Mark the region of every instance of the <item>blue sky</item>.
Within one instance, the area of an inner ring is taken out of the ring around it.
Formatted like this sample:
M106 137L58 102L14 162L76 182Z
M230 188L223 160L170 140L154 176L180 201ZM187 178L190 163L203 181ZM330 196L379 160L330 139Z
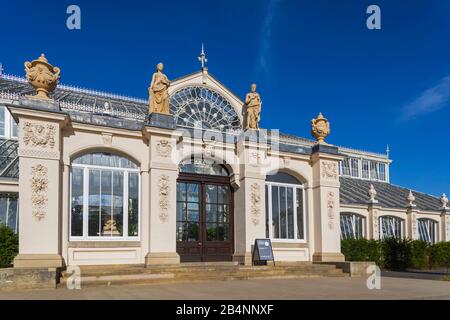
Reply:
M390 182L433 194L450 193L450 40L450 1L376 1L274 0L234 1L230 0L138 1L2 1L0 15L0 60L8 74L23 75L23 62L45 52L50 61L62 68L62 83L144 98L156 63L163 60L168 78L173 79L200 69L197 59L202 41L205 45L210 72L241 97L247 92L250 83L256 82L263 101L262 126L305 137L310 137L310 121L320 110L331 120L332 132L328 142L375 152L384 152L389 143L393 161ZM70 31L66 28L66 7L71 4L80 5L82 15L82 30ZM381 7L382 30L366 29L366 9L372 3Z

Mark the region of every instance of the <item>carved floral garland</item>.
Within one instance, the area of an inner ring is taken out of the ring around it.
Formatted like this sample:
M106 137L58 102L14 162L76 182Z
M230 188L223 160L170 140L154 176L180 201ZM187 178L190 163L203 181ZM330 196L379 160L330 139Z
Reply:
M161 175L159 181L159 196L160 212L159 217L162 222L166 222L168 219L169 197L170 188L169 187L169 177L166 175Z
M259 224L260 207L261 197L260 185L257 183L255 183L251 185L251 209L252 221L255 226Z
M41 146L39 147L48 147L53 148L55 145L55 137L56 129L54 125L50 124L45 125L36 123L29 122L25 122L23 126L23 141L26 146L30 145L33 147Z
M337 163L329 161L323 161L322 164L322 178L330 180L337 180L338 176Z
M333 229L334 225L334 205L335 207L334 200L334 193L329 191L327 199L328 217L328 225L331 230Z
M373 237L374 239L378 239L378 211L374 210L373 213Z
M47 194L48 188L48 169L40 164L35 166L31 170L31 181L32 197L31 195L32 203L32 213L35 218L39 220L39 221L45 217L48 198Z

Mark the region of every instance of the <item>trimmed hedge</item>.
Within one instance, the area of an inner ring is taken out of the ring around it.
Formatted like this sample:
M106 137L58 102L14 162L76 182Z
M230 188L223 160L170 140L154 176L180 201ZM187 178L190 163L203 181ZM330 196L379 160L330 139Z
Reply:
M347 261L372 261L382 268L397 270L403 270L409 268L419 269L449 267L450 265L450 242L442 242L432 245L420 240L416 240L392 238L381 240L353 239L346 239L341 241L341 251L345 256Z
M18 253L19 244L19 240L18 235L14 234L13 230L5 226L0 224L0 268L6 268L11 267L14 259Z
M450 266L450 242L441 242L434 245L430 248L430 263L431 267L435 268L438 267L445 267L448 269Z

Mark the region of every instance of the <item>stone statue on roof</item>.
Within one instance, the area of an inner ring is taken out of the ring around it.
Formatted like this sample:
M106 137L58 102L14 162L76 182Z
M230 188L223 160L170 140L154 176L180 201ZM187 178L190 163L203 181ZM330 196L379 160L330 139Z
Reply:
M246 129L250 129L259 130L259 125L261 109L261 99L260 95L256 91L256 84L251 84L251 91L246 96L245 102L246 106Z
M170 114L169 107L169 97L168 90L170 83L166 75L162 73L164 67L163 63L158 63L156 71L153 75L151 83L149 90L149 113L153 113Z

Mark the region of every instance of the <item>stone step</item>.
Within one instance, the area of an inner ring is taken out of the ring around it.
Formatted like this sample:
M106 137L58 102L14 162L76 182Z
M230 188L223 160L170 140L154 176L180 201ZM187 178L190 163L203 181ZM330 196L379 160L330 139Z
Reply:
M166 268L165 272L160 268L150 268L138 267L124 268L110 267L105 270L98 268L83 268L81 276L82 286L95 286L129 284L154 284L211 281L247 280L252 279L284 279L299 278L322 277L344 277L348 275L331 265L318 265L308 264L310 265L283 267L279 266L275 267L267 266L240 266L236 265L228 266L195 266L193 265L174 268ZM63 273L60 282L60 287L65 287L68 280L68 274Z
M157 284L180 283L215 281L251 280L278 279L314 278L327 277L342 277L347 275L340 273L318 273L284 274L260 273L248 274L236 273L216 275L191 275L188 277L178 277L174 274L147 274L103 276L97 277L82 277L81 285L84 287L116 285L133 284ZM59 287L65 287L66 285L67 279L62 279Z
M180 274L205 273L237 272L246 271L252 272L267 271L278 271L286 273L291 272L302 272L306 273L316 271L321 271L325 272L331 270L338 270L332 265L316 265L310 264L309 265L282 267L283 266L240 266L236 265L228 266L184 266L151 268L139 267L125 267L121 268L113 267L113 268L106 266L103 269L100 265L94 268L81 268L81 274L84 276L100 276L117 275L140 274L145 274L149 273L151 274L166 273L170 272ZM66 272L62 272L63 278L68 276Z

